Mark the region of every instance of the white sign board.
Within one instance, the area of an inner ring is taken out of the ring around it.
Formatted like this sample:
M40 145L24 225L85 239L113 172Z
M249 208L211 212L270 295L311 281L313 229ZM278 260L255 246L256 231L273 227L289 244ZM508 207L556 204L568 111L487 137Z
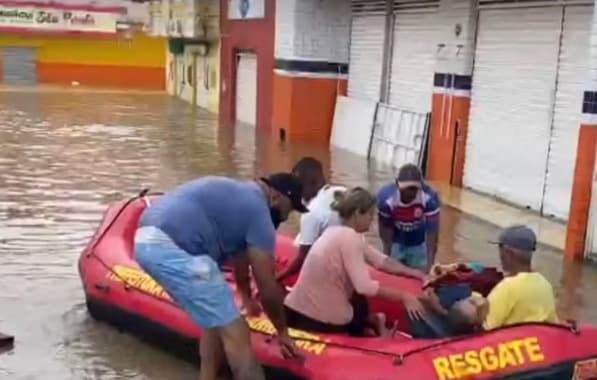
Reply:
M44 32L84 32L116 34L116 24L124 11L120 8L100 8L62 5L55 3L46 5L26 3L22 5L12 1L0 1L0 29L5 31L16 30L28 30Z
M265 0L228 0L228 19L256 19L265 17Z

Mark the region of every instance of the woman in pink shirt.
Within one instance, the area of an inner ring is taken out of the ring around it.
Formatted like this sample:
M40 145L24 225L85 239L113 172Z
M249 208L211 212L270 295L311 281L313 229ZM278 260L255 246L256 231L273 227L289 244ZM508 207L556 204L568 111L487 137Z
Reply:
M378 296L404 304L411 318L419 319L423 309L418 299L414 296L382 285L370 277L368 264L387 273L405 275L425 279L424 273L406 266L368 245L362 234L369 229L375 214L375 199L367 190L357 187L346 192L335 201L332 206L338 213L342 221L342 225L328 227L312 246L306 258L296 283L285 299L285 306L289 326L310 331L335 333L346 332L354 336L363 336L370 323L379 322L369 316L365 297Z

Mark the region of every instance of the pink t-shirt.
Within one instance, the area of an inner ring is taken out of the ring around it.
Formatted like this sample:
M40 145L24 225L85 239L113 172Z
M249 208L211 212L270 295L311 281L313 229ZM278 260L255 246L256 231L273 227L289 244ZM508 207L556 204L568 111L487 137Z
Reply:
M367 244L363 236L350 227L342 226L329 226L312 246L306 258L296 283L285 299L285 305L306 316L325 323L336 325L346 325L353 319L353 311L350 300L354 291L365 296L372 296L377 294L379 287L379 283L371 278L368 268L368 264L378 268L382 266L387 256Z

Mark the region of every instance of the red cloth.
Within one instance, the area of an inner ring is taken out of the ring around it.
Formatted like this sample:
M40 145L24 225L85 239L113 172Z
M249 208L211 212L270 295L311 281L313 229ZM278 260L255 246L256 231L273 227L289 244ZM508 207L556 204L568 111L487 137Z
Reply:
M443 286L461 284L467 283L471 286L472 291L480 293L486 298L493 288L504 278L503 273L492 267L485 268L480 272L475 272L465 265L462 264L454 271L448 273L428 283L425 287L431 287L435 289Z

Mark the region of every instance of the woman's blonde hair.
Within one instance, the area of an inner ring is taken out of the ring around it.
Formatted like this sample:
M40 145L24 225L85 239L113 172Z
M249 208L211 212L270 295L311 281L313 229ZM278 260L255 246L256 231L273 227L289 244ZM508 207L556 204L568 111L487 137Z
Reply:
M332 209L338 212L339 216L343 219L348 219L354 215L357 211L362 214L368 212L376 203L375 197L367 190L361 187L356 187L343 192L341 190L334 193L334 200L331 206Z

